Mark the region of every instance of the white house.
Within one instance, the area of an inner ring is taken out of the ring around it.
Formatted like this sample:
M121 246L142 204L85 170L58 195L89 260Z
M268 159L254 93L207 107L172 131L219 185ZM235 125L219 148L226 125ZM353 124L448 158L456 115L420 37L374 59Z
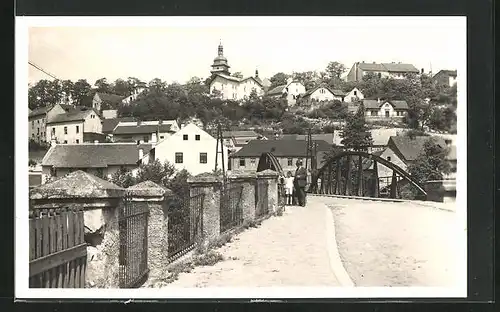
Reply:
M227 100L242 100L249 97L253 90L255 90L258 96L262 96L264 93L264 89L262 85L255 77L240 78L218 73L214 75L210 84L210 92L213 94L220 94L221 98Z
M193 175L213 171L215 167L215 161L217 145L217 140L199 127L194 124L188 124L166 139L159 142L150 152L150 159L157 159L162 163L166 161L174 165L177 170L185 169ZM218 162L218 168L222 170L222 162L223 160L227 171L228 149L224 144L224 161L220 152L217 156Z
M278 86L267 92L267 96L278 97L286 97L289 106L294 106L296 103L297 98L298 100L299 95L306 93L305 86L300 82L289 79L286 84Z
M102 133L102 125L100 117L93 109L79 110L75 110L67 113L55 115L48 120L46 125L46 141L49 142L53 140L59 143L70 144L80 144L84 142L84 133Z
M323 84L309 90L301 96L304 101L315 101L319 102L328 101L332 101L336 100L340 101L344 101L345 93L340 90L333 90Z
M345 95L344 100L344 102L354 102L365 99L363 94L359 89L355 87Z
M222 99L229 100L242 100L249 96L254 89L259 97L264 94L264 87L258 75L258 71L256 69L255 77L240 78L231 76L229 70L230 66L228 64L227 59L223 54L223 47L221 43L218 48L218 56L214 59L214 63L212 65L210 87L210 94L218 94Z
M407 113L409 107L406 101L402 100L386 100L384 101L379 99L375 100L370 100L364 99L363 103L365 110L365 115L367 120L372 119L402 119Z

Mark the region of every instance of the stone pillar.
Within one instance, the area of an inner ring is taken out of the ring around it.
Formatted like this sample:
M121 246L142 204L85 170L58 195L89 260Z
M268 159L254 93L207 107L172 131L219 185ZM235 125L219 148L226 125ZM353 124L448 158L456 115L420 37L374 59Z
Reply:
M202 229L197 233L201 233L202 244L204 248L212 241L216 240L220 235L220 202L222 182L223 180L221 176L219 176L207 173L203 173L187 180L190 185L190 195L193 196L201 193L205 193L203 206Z
M452 202L456 200L456 180L436 180L434 181L427 181L424 188L427 193L427 198L425 199L429 201L442 202Z
M237 183L243 186L242 202L243 218L244 221L251 221L255 219L256 211L255 193L256 189L255 186L257 177L255 173L239 172L232 172L228 179L233 183Z
M119 256L120 248L118 218L118 211L122 207L125 190L116 185L82 171L75 171L60 179L42 185L30 191L31 209L41 209L48 208L56 210L67 207L80 209L84 210L85 241L91 245L87 247L87 265L85 279L86 287L119 288Z
M268 208L269 213L276 213L278 208L278 180L279 174L276 172L268 169L257 173L257 179L266 179L268 183L268 200L269 210Z
M146 210L149 211L147 233L148 237L147 255L150 280L154 281L162 277L164 273L167 264L168 250L168 216L166 203L168 202L165 198L171 198L174 194L169 190L162 187L151 181L145 181L130 187L125 191L128 199L128 204L142 211ZM135 233L139 236L143 233Z

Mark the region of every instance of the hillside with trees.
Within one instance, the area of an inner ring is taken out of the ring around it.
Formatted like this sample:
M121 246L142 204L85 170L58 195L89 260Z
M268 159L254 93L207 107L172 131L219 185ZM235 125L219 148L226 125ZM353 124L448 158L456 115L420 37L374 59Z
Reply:
M111 93L125 96L129 94L139 85L148 85L147 90L132 103L118 107L118 116L130 116L145 120L156 119L177 119L181 122L196 117L201 121L206 129L212 129L215 123L222 122L224 129L239 128L253 128L269 130L280 130L286 133L304 134L307 128L313 128L313 132L322 132L324 127L331 129L330 121L345 121L348 116L345 103L337 102L328 103L312 111L303 109L291 112L284 99L264 96L260 98L255 94L242 101L222 100L216 96L209 94L209 81L194 77L184 84L174 83L169 84L157 77L146 84L135 77L110 82L105 78L98 79L92 87L84 78L74 82L67 80L41 80L29 87L29 107L32 109L57 103L71 95L72 105L90 106L93 94L97 92ZM300 81L308 90L324 83L332 89L338 89L348 92L355 86L362 91L366 98L376 98L406 100L410 108L404 122L408 128L423 130L427 127L438 130L456 132L456 86L452 87L436 85L428 75L411 75L404 79L380 78L374 75L366 75L361 82L346 82L341 79L347 68L339 62L330 62L323 71L294 72L290 74L280 72L270 78L272 88L286 83L289 78ZM232 75L241 76L240 72Z

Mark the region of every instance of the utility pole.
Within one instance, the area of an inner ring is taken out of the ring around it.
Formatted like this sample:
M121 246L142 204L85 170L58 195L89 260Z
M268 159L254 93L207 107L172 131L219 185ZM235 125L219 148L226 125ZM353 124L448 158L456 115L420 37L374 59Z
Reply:
M224 180L226 175L225 168L225 164L224 149L223 140L222 127L220 121L217 126L217 139L216 148L215 163L215 167L214 171L217 172L218 168L218 155L221 154L222 164L222 169ZM219 151L219 147L220 145L220 149Z

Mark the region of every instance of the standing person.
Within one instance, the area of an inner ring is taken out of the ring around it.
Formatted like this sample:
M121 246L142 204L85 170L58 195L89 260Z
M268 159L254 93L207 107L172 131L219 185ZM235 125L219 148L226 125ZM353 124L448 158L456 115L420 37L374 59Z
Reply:
M307 172L306 170L303 166L302 160L298 159L296 163L297 168L295 174L294 184L296 193L298 198L298 202L300 206L305 206L306 196L305 188L307 183Z
M287 177L285 181L285 185L286 203L287 205L291 205L293 204L292 200L294 185L294 177L293 177L291 172L289 170L287 173Z

